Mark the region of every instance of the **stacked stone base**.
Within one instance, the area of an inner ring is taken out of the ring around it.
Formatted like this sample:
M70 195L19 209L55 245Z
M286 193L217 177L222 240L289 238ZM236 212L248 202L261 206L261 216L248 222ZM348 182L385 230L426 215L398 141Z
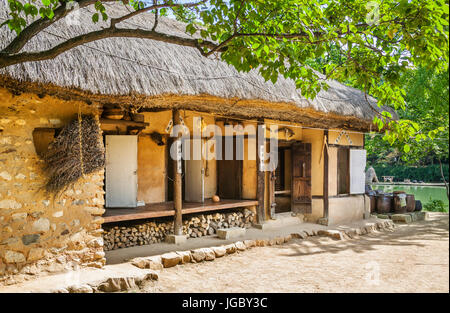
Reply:
M381 219L389 219L393 221L395 223L402 223L407 224L418 221L428 220L428 212L421 211L419 212L409 212L400 214L392 213L388 213L378 214L374 216L378 218Z
M167 235L173 234L173 220L157 220L141 222L125 225L112 225L114 226L102 225L105 231L103 235L105 251L128 247L152 244L164 241ZM209 214L189 215L183 222L183 233L191 238L196 238L204 236L216 234L218 229L236 227L248 228L252 226L255 217L255 213L248 209L238 210Z

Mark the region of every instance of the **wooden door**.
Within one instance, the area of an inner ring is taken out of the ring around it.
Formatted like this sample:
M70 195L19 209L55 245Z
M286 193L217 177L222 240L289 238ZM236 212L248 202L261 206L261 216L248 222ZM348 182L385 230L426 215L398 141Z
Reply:
M312 211L311 179L311 143L294 143L292 146L292 187L291 191L292 199L292 203L291 207L293 212L304 213L311 213Z
M106 147L106 171L105 175L106 185L106 207L137 207L137 136L127 135L105 135Z
M241 199L242 185L242 168L243 166L242 155L240 160L237 159L236 146L236 137L233 138L233 160L225 160L225 137L223 137L222 142L222 160L217 160L218 171L218 175L217 179L218 183L218 194L221 199ZM238 142L243 142L243 140L238 140Z

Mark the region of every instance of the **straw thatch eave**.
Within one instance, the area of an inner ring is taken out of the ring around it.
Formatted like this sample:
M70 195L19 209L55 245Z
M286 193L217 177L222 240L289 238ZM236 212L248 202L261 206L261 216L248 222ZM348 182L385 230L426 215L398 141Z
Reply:
M149 109L182 108L250 118L270 118L301 123L309 126L334 127L342 127L365 130L369 129L374 115L382 110L376 106L376 100L365 96L362 92L334 81L328 81L330 88L326 91L321 91L314 100L306 100L296 88L294 82L280 77L277 83L265 82L255 69L247 73L239 73L232 67L217 59L202 57L197 49L152 40L121 38L108 38L75 48L49 61L23 63L0 70L1 85L13 90L52 95L67 100L80 100L102 104L139 105ZM34 51L49 48L73 36L99 29L103 24L94 25L90 19L92 8L87 8L80 14L81 22L79 26L65 27L65 21L61 20L34 38L25 46L24 51ZM167 18L161 18L158 27L161 32L187 38L191 37L184 33L184 24ZM145 29L151 28L152 14L142 14L120 25L128 28L137 27ZM112 18L124 14L123 6L109 5L107 11ZM0 30L1 43L10 42L13 34L3 26ZM3 10L2 17L7 13Z

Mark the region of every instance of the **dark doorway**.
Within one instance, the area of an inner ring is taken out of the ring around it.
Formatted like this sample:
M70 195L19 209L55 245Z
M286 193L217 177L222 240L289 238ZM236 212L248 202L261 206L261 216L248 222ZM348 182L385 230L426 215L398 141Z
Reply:
M222 199L242 199L242 180L243 158L243 136L239 137L233 136L233 139L229 138L233 143L232 154L230 150L228 153L229 160L226 159L226 150L225 152L226 137L223 137L222 142L222 155L220 160L217 160L217 177L218 183L217 188L219 197Z
M289 145L284 147L279 147L278 152L278 164L276 169L273 174L274 176L274 194L276 206L275 207L275 213L291 212L291 177L292 173L291 164L291 150Z

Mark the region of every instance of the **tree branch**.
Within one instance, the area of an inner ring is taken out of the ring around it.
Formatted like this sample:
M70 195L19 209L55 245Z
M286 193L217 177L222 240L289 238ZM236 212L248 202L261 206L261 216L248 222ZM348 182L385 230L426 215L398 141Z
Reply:
M41 61L51 59L71 49L81 45L102 39L117 37L149 39L184 46L193 47L198 49L203 56L204 54L203 48L212 49L216 49L217 44L210 41L180 37L161 33L155 31L151 31L138 29L127 29L113 28L109 28L100 30L77 36L66 41L48 50L37 52L27 52L11 55L0 55L0 68L2 68L16 64L26 62ZM218 49L222 51L226 48Z
M144 8L136 10L128 14L118 18L111 18L111 27L115 27L115 25L126 20L131 18L139 14L153 10L157 10L163 8L168 8L181 7L188 8L198 6L205 3L208 0L203 0L201 1L192 3L180 4L155 4L151 6Z
M54 15L52 19L46 18L41 18L33 22L21 31L20 34L15 37L8 46L4 48L1 52L5 54L14 54L20 52L21 50L31 38L57 21L67 16L70 12L74 11L75 7L67 8L66 3L62 3L61 5L54 10ZM80 0L77 1L79 8L83 8L96 3L98 0ZM104 0L104 2L110 2L116 0Z

